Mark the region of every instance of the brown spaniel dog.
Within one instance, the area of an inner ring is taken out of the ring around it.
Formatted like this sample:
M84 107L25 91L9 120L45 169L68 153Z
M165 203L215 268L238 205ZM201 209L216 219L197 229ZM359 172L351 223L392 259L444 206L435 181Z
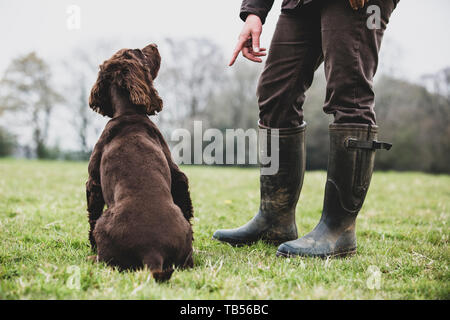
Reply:
M94 148L89 164L89 178L86 185L88 212L90 227L89 238L92 247L97 249L96 260L105 262L120 269L134 269L147 266L157 282L170 279L174 267L193 267L192 250L193 233L190 220L194 214L188 188L188 179L173 161L168 147L161 133L149 117L162 109L162 101L153 85L159 69L161 59L156 45L152 44L140 50L122 49L101 65L97 80L92 89L89 104L93 110L105 116L111 117ZM108 208L103 212L105 203Z

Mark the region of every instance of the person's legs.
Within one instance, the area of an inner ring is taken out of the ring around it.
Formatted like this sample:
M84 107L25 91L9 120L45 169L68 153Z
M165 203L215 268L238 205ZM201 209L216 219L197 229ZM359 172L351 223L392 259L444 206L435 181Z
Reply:
M378 64L378 56L383 35L390 16L395 7L394 0L372 0L362 9L356 11L351 9L348 1L336 1L324 0L321 15L322 46L324 57L325 72L327 83L324 112L334 115L334 123L355 123L376 124L374 104L373 78L376 72ZM367 21L371 26L373 12L377 13L379 9L379 29L370 29L367 25Z
M323 209L321 220L314 230L298 240L286 242L278 248L277 255L288 256L295 255L323 257L337 255L346 255L355 252L356 248L355 219L362 206L368 190L373 170L375 153L376 149L390 149L390 144L376 142L378 128L375 124L374 101L372 82L377 67L378 55L381 39L390 15L394 8L394 0L372 0L369 5L377 5L381 14L380 29L376 30L369 29L366 24L367 18L366 7L358 11L352 10L347 1L324 1L321 14L322 24L322 44L325 60L325 71L327 82L327 92L324 111L335 115L334 124L330 125L330 147L328 163L328 170Z
M302 184L305 168L305 125L301 111L304 100L304 93L311 84L314 71L321 62L320 17L317 7L310 6L307 10L300 10L295 13L281 15L273 38L265 68L261 76L258 87L258 98L260 109L260 128L267 131L270 136L276 135L279 142L277 151L272 148L271 152L279 152L279 169L277 173L272 175L260 175L260 205L259 212L245 225L237 229L219 230L214 233L213 238L236 245L243 244L249 244L259 240L263 240L278 244L284 241L292 240L297 238L297 230L295 222L295 210Z
M260 123L265 126L273 128L290 128L300 126L303 122L303 114L302 109L305 98L305 93L312 83L314 72L323 61L321 45L320 20L320 11L317 5L310 5L299 10L281 14L273 37L265 67L260 78L257 91Z

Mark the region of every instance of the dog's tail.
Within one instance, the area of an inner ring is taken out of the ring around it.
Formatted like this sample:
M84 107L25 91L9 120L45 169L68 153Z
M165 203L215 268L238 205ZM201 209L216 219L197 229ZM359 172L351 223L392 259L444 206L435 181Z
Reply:
M174 270L172 267L164 269L163 268L163 259L161 255L159 254L148 254L144 259L144 265L145 265L149 268L152 275L156 282L164 282L170 280L171 277Z
M152 269L151 270L152 275L156 282L165 282L169 280L170 280L171 277L174 270L173 268L169 268L164 270Z

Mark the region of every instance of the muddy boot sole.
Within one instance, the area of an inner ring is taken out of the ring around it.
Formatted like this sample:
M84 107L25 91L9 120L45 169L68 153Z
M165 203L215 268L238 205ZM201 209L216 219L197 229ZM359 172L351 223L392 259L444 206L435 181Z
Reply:
M331 258L344 258L348 256L351 256L356 254L357 250L356 248L352 248L344 251L336 252L328 254L319 254L315 255L309 254L294 254L286 253L279 251L276 252L276 256L279 257L291 258L302 257L307 257L312 258L316 257L324 259Z
M255 244L260 241L264 242L264 243L269 245L278 246L287 241L289 241L292 239L286 240L287 239L279 240L272 240L266 239L250 240L246 241L238 240L220 240L216 238L212 237L211 236L211 240L214 240L222 243L226 243L229 244L234 247L239 247L250 246Z

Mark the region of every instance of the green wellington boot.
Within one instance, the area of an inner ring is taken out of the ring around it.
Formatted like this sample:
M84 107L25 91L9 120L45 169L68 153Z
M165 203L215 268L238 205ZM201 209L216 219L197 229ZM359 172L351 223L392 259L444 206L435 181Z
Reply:
M268 135L267 140L269 144L271 140L271 136L275 135L279 135L279 149L270 152L279 152L279 167L278 172L272 175L260 175L260 205L259 212L245 225L235 229L218 230L213 235L213 239L229 243L233 245L238 245L251 244L259 240L263 240L274 244L278 244L298 238L295 220L295 209L302 186L305 169L305 133L306 123L303 124L297 128L281 129L275 131L261 125L259 129L267 129ZM262 153L262 147L258 152Z
M332 124L329 129L330 135L330 150L328 164L328 170L322 215L320 221L313 231L299 239L287 242L279 246L276 256L311 256L315 257L344 256L356 252L357 245L356 241L355 224L356 217L362 206L369 187L373 170L376 149L390 149L392 145L388 143L377 142L377 126L361 124Z

